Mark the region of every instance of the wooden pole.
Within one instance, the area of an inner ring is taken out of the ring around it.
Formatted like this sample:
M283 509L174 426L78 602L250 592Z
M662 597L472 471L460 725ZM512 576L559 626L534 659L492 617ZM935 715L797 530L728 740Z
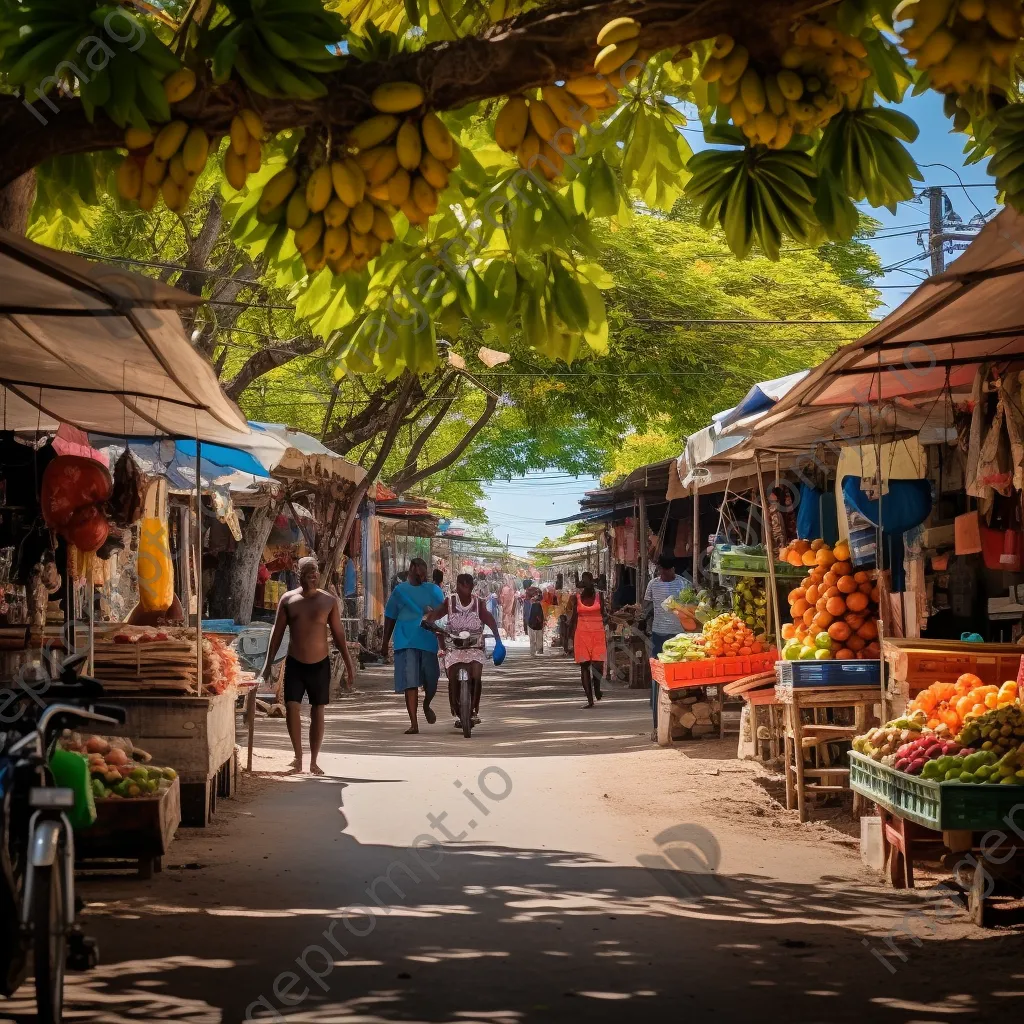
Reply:
M196 607L197 695L202 696L203 676L203 643L202 620L202 575L201 552L202 545L201 500L201 441L197 436L195 471L196 475L195 496L195 508L196 524L194 538L194 575L196 583Z
M647 509L645 493L641 492L638 497L638 524L637 581L637 595L639 603L643 601L643 596L646 592L647 582L647 560L646 541L648 529L647 524Z
M769 593L768 597L775 626L776 647L781 649L781 618L778 600L778 593L774 565L775 559L774 546L770 523L770 517L766 495L759 452L755 451L754 455L758 481L758 485L762 510L762 530L767 556L767 564L769 583Z
M699 485L695 476L692 485L693 490L692 505L693 528L692 533L692 576L694 590L698 589L698 583L700 548Z

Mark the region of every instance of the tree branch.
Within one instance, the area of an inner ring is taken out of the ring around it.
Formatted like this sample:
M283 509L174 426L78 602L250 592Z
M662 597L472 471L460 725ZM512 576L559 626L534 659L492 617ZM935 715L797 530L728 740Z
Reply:
M404 476L404 469L398 478L389 485L397 494L403 493L429 477L449 467L460 457L491 418L497 406L498 399L496 395L488 394L485 409L459 442L447 455L421 470Z
M228 397L236 401L245 389L260 377L274 369L278 368L298 357L313 354L321 345L321 340L309 336L308 338L295 338L283 345L267 348L254 353L248 358L236 376L222 387Z
M508 95L589 71L597 52L596 35L609 19L629 14L641 21L640 46L653 51L706 39L743 27L742 38L757 41L804 12L823 6L822 0L676 0L563 0L546 4L494 25L481 35L432 44L417 52L399 54L388 61L361 63L352 59L343 70L326 77L328 95L317 101L255 98L235 79L217 88L205 83L175 108L175 114L215 136L227 135L232 117L244 106L257 107L269 131L329 125L336 131L355 125L374 113L369 100L374 87L387 81L404 80L422 85L428 107L440 110L460 108L472 102ZM31 102L5 95L0 98L0 137L6 140L0 156L0 188L50 157L121 147L124 132L99 111L91 124L78 99L51 96Z
M448 397L441 401L440 406L419 434L411 446L407 455L405 463L394 479L399 482L407 476L415 472L418 458L426 442L435 432L451 408L456 398L456 391L452 391ZM446 389L451 379L457 375L453 373L444 378L436 393L437 394Z

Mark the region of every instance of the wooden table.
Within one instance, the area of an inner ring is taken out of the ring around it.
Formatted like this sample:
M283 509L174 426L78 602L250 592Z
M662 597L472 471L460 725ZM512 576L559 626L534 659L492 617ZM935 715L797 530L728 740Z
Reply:
M784 707L785 721L785 773L787 809L797 808L800 822L807 821L807 797L820 793L840 793L849 791L849 768L827 765L808 768L804 767L804 751L811 749L823 750L827 759L827 743L848 739L866 731L871 708L881 700L878 687L851 687L775 689L777 698ZM808 709L817 711L854 707L855 719L853 727L803 722L801 712ZM824 781L807 782L808 777Z

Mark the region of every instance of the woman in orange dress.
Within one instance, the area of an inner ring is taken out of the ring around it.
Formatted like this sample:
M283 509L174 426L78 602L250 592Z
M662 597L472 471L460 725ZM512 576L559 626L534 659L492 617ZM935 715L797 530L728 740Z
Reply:
M569 624L569 635L573 637L576 663L580 665L582 683L587 699L587 707L594 707L594 698L602 699L601 685L606 659L606 637L605 633L606 617L602 596L596 589L593 574L585 571L580 578L580 592L574 596Z

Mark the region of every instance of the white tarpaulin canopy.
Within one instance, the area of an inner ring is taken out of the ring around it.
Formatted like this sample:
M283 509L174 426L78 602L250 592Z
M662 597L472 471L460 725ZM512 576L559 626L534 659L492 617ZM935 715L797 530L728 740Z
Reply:
M252 436L236 446L249 452L265 466L272 476L285 480L296 480L308 483L361 483L367 473L363 468L332 451L310 435L282 424L264 423L252 421Z
M241 412L222 392L211 364L189 344L176 310L197 303L197 298L146 277L95 265L77 257L47 248L5 231L0 233L0 430L56 431L62 421L88 431L126 436L169 436L232 444L245 439L251 433Z
M926 281L899 307L861 339L841 349L815 369L751 428L749 441L727 453L726 458L748 457L752 449L770 450L805 449L840 437L844 444L892 439L905 433L922 434L922 441L946 439L952 427L952 404L969 397L976 373L984 362L1018 364L1024 363L1024 216L1007 207L986 226L949 271Z

